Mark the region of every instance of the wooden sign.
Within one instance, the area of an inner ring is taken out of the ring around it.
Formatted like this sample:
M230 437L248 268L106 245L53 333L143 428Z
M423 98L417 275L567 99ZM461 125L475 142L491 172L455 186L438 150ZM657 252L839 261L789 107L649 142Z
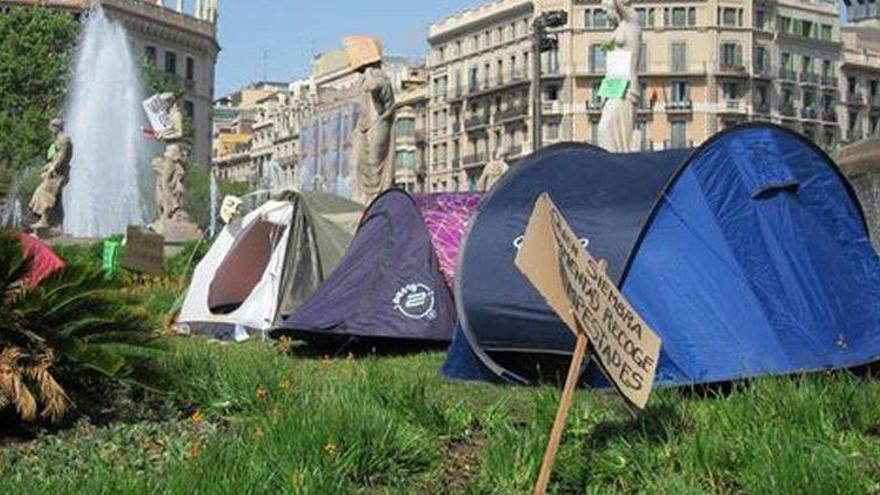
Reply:
M155 275L162 275L164 258L164 236L133 226L129 226L127 230L126 241L122 263L122 267L133 271Z
M515 262L518 267L577 338L575 350L558 411L535 490L536 495L545 493L569 408L589 343L599 365L627 402L640 409L644 408L650 396L660 352L661 340L631 306L606 273L607 264L594 258L585 248L547 194L545 193L538 198Z

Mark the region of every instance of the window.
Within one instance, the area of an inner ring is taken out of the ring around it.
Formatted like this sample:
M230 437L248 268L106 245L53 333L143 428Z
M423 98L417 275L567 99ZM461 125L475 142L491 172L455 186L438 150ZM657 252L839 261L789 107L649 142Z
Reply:
M733 68L740 68L743 66L742 61L742 49L740 45L736 43L722 43L722 67Z
M469 71L469 77L468 81L469 85L469 91L473 91L477 90L478 86L478 67L471 67Z
M189 81L193 81L195 78L195 63L193 58L188 56L186 59L186 69L185 67L186 75L186 79Z
M768 55L766 48L762 46L757 46L756 48L754 62L754 69L756 73L763 73L769 71L769 64L767 59Z
M504 82L503 68L504 70L503 60L499 59L497 62L496 67L496 81L499 85L500 84Z
M557 84L549 84L546 88L546 101L556 101L559 99L558 88Z
M851 96L855 96L858 90L857 79L854 77L849 77L847 78L848 94Z
M720 16L721 20L721 24L725 26L737 26L738 24L737 20L738 16L738 9L731 7L723 7L725 8L720 8L721 12Z
M781 90L781 101L784 106L789 106L793 104L793 91L789 88L786 87Z
M177 60L176 53L170 51L165 53L165 73L172 75L176 75L177 71Z
M559 140L559 123L548 123L546 128L547 134L547 139L551 141Z
M653 27L655 24L655 8L640 8L636 10L638 15L640 27Z
M785 16L777 16L777 27L778 31L784 34L790 34L791 30L792 18Z
M671 148L682 148L687 147L687 136L686 121L682 120L675 120L670 123L670 140Z
M869 84L870 97L873 99L877 97L878 93L878 81L876 80L871 80Z
M597 9L593 11L592 26L596 28L603 28L607 27L608 22L605 13L603 9Z
M675 42L671 44L671 68L672 72L687 72L687 46L685 42Z
M768 103L767 86L763 85L757 85L755 88L755 105L759 112L766 113L768 107Z
M445 51L444 47L439 47L436 51L436 59L438 63L441 63L445 61Z
M396 130L398 136L405 137L411 137L415 135L415 120L411 118L402 118L397 121Z
M689 90L688 83L684 81L672 81L670 88L670 101L675 102L686 102L689 98Z
M832 39L832 26L827 24L822 24L821 29L821 33L820 38L823 40L827 41L831 41Z
M811 57L804 55L802 58L802 73L806 75L813 73L813 61Z
M735 100L739 98L738 85L736 82L727 81L722 83L722 94L724 99L731 100Z
M671 25L675 27L682 27L687 25L686 10L684 7L676 7L672 9L672 20Z
M397 151L395 155L396 166L402 168L406 169L410 169L414 168L415 164L415 155L414 151L405 150L403 151Z
M825 77L833 77L833 69L832 62L829 60L823 60L822 63L822 75Z
M764 29L766 21L765 15L765 11L762 9L756 9L754 15L754 27L757 29Z
M816 101L815 92L809 89L805 89L803 92L803 107L806 109L813 109L816 105Z
M592 44L590 47L590 72L597 73L605 72L606 68L606 54L601 44Z
M789 72L792 68L792 59L791 54L786 52L781 52L781 58L780 62L781 64L781 68Z
M184 101L184 115L190 119L194 119L195 114L194 103L191 101L188 100Z
M157 52L156 47L147 45L149 46L145 46L144 58L149 64L155 65L157 60Z
M689 7L688 10L688 25L691 26L695 26L696 24L696 7Z

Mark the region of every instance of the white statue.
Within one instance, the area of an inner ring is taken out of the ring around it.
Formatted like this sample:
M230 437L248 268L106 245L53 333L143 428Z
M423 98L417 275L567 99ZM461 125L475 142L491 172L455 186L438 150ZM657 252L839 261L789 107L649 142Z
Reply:
M477 190L484 191L490 190L504 175L509 170L509 166L504 159L505 151L503 147L499 147L496 151L491 161L485 166L477 183Z
M38 221L30 227L36 231L40 231L60 225L63 218L61 197L62 191L68 181L73 150L72 141L64 131L63 121L59 119L53 119L49 126L55 138L47 154L48 160L41 173L41 182L33 194L29 206L30 210L39 217Z
M353 185L353 198L365 204L393 185L394 177L392 135L395 106L393 88L389 79L380 67L367 67L361 76L359 87L361 98L352 138L351 162L355 171Z
M598 134L598 145L605 149L614 152L628 152L633 150L635 142L634 133L638 99L638 64L641 47L641 30L635 10L631 6L631 0L602 0L602 6L611 22L616 26L609 41L605 46L607 52L616 51L620 54L628 54L628 85L623 98L609 98L605 103L599 123Z

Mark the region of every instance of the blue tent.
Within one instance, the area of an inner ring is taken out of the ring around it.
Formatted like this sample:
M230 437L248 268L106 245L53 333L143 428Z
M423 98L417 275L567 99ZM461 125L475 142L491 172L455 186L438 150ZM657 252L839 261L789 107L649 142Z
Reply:
M290 334L301 336L350 336L372 338L387 338L445 342L450 341L455 319L455 310L450 291L440 270L438 260L421 214L412 197L402 190L390 189L376 198L366 210L350 246L334 271L314 293L292 314L284 318L273 335Z
M499 379L523 382L547 370L548 363L567 364L574 338L512 263L537 195L547 191L591 252L609 262L608 271L626 296L664 341L656 381L661 385L708 383L762 375L849 367L875 361L880 353L880 262L869 241L862 212L848 183L825 153L800 136L779 126L748 124L723 131L696 150L617 154L584 145L566 144L551 147L529 157L503 179L484 200L472 224L459 261L456 293L460 323L444 369L448 376L465 379ZM586 372L589 382L601 383L601 377L592 363Z

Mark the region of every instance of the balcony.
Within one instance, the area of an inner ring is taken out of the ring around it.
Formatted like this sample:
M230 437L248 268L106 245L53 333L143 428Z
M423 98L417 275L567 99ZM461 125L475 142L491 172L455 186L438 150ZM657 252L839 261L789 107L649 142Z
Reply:
M597 98L586 102L586 112L592 114L601 113L604 105L604 100L600 98Z
M747 111L746 108L745 101L739 99L735 99L732 98L728 99L722 99L718 106L718 112L730 114L731 113L744 113Z
M822 120L828 122L837 122L837 114L836 110L832 108L833 109L827 109L823 110L822 115Z
M817 120L819 117L819 112L817 108L813 107L805 107L801 109L801 118L806 119Z
M807 84L814 84L819 85L820 76L817 74L809 72L805 72L800 74L800 82Z
M769 104L765 102L761 103L753 103L753 110L755 114L760 114L769 115L771 112L771 108Z
M546 115L553 115L562 114L563 112L562 101L546 101L542 103L542 113Z
M468 168L478 166L487 163L487 153L476 153L478 154L466 155L463 160L463 164L464 168Z
M773 77L771 68L766 65L764 66L757 66L753 67L753 73L754 77L768 79Z
M822 87L823 86L836 88L838 85L838 78L834 75L823 75L820 79Z
M467 131L471 131L486 127L489 123L489 118L486 116L478 115L466 119L465 124L465 128Z
M693 140L664 140L664 149L676 149L693 148Z
M677 100L666 101L665 110L667 114L675 114L688 113L692 112L692 101L689 99L681 99Z
M780 68L779 75L780 79L791 81L797 81L797 76L794 70L786 68Z
M744 65L740 64L728 64L722 62L719 66L719 72L723 74L736 75L748 75Z
M495 123L502 123L514 120L519 120L525 118L528 114L528 108L524 106L513 106L495 114Z

